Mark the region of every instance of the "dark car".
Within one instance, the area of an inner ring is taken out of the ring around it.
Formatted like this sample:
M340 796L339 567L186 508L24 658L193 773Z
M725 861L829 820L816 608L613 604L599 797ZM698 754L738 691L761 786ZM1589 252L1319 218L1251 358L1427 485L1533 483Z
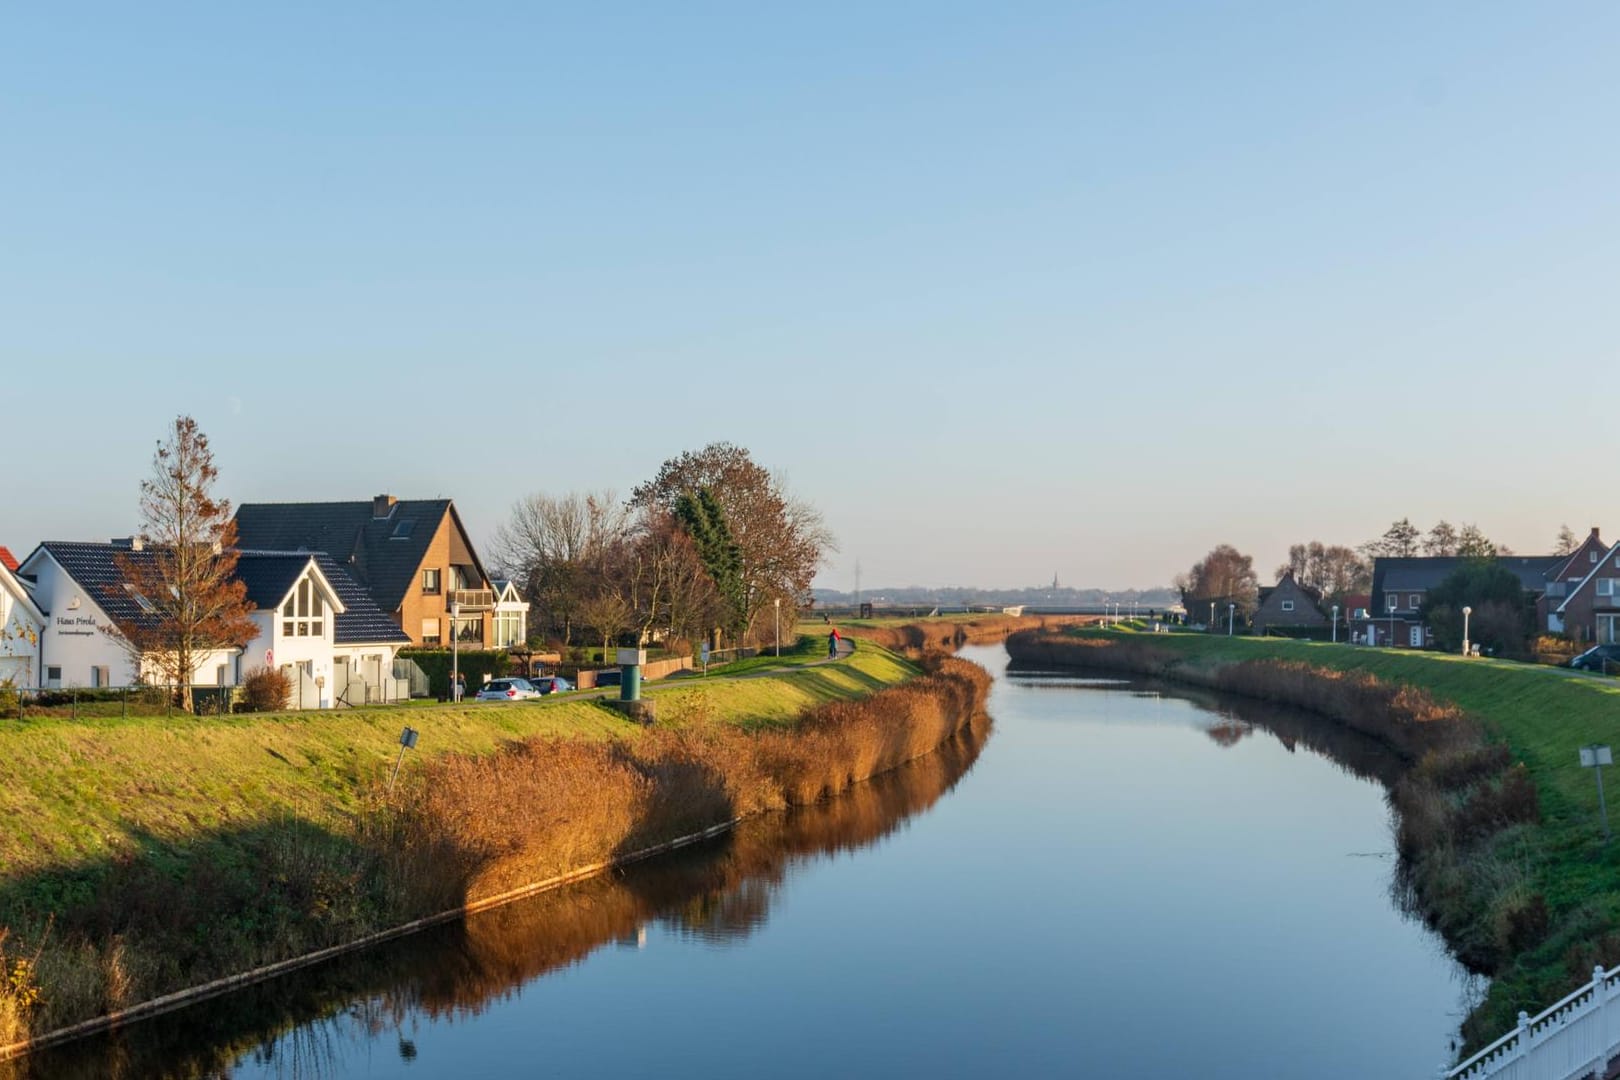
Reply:
M1570 660L1568 666L1572 669L1602 672L1606 670L1606 665L1620 666L1620 644L1604 644L1596 646Z
M603 669L596 672L595 684L599 687L618 686L622 685L622 669Z
M548 695L555 692L564 692L574 689L572 682L561 676L548 676L531 680L534 687L541 695Z

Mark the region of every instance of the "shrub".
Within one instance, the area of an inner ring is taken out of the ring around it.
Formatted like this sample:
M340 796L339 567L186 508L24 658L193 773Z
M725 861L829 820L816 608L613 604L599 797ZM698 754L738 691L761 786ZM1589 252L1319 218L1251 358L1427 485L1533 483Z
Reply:
M0 718L14 718L18 716L20 701L15 685L9 680L2 680L0 684Z
M291 682L287 675L279 669L260 667L249 670L243 681L241 707L244 712L271 712L285 709L291 694Z

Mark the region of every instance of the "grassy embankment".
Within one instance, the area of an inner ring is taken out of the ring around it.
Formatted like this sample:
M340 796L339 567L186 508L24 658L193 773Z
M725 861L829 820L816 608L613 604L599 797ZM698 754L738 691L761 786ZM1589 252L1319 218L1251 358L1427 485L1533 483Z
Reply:
M882 649L864 648L845 662L735 680L687 680L655 690L660 724L649 731L628 724L603 706L584 700L194 719L32 719L0 726L0 929L0 1046L204 981L344 942L736 818L821 797L933 749L978 710L987 680L973 665L937 657L919 667ZM406 721L423 733L391 796L385 787Z
M1620 851L1603 844L1593 775L1578 765L1578 747L1591 742L1620 743L1620 682L1551 668L1438 654L1280 640L1097 631L1014 641L1014 655L1152 675L1303 706L1381 738L1411 763L1390 794L1398 820L1396 840L1411 901L1469 966L1493 976L1489 994L1463 1026L1469 1047L1486 1043L1510 1028L1520 1008L1534 1013L1589 978L1594 964L1620 963Z

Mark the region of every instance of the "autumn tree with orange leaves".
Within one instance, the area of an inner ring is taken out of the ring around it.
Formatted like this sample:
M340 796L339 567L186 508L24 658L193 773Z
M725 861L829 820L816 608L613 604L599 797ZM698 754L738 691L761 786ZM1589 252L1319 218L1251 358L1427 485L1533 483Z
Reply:
M243 583L236 579L236 529L229 502L210 493L218 474L207 437L191 417L179 416L166 440L157 445L151 478L141 483L141 525L139 549L116 556L125 585L143 612L110 632L133 657L138 671L147 672L176 687L176 702L188 711L192 708L191 686L197 666L212 652L243 647L259 633Z

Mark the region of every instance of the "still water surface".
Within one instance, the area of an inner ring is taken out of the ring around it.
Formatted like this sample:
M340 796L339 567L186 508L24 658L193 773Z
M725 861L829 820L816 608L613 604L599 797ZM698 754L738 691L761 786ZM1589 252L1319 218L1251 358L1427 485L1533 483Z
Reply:
M518 1075L1340 1078L1432 1078L1473 988L1431 933L1402 913L1390 895L1394 861L1382 785L1395 764L1373 744L1299 714L1119 682L1006 671L1006 652L991 646L964 652L996 673L990 716L941 752L825 806L750 824L723 843L499 910L380 950L32 1060L36 1076L471 1077Z

